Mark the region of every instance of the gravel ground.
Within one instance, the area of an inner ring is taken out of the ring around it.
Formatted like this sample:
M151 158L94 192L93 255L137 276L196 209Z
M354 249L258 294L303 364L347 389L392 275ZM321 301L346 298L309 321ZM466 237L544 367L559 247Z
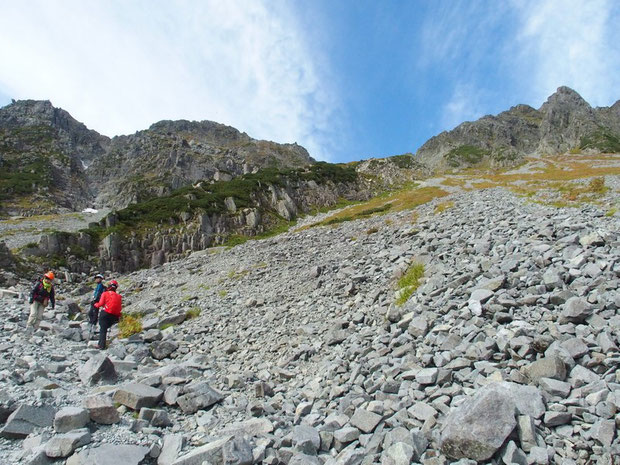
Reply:
M87 228L89 223L98 221L106 215L110 210L108 209L101 209L96 213L73 212L55 215L47 215L15 218L7 220L0 220L0 241L4 241L10 249L19 248L31 242L37 242L43 232L54 230L72 232Z

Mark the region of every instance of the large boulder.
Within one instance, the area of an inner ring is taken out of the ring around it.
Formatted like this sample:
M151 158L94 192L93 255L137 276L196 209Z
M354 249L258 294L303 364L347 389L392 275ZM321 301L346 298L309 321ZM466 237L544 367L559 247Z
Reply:
M6 438L15 439L24 438L34 431L35 427L47 427L52 426L56 412L54 408L50 406L37 406L22 404L9 416L5 425L0 431L0 436Z
M441 435L441 450L448 458L459 459L464 458L482 461L490 459L501 446L517 425L515 414L516 409L514 401L508 393L496 383L483 387L472 397L466 400L454 410L450 414L446 420Z
M145 384L137 383L129 383L118 388L114 394L113 400L134 410L139 410L144 407L153 407L157 405L163 396L163 391Z
M107 357L105 353L98 353L89 359L79 370L79 375L82 382L86 385L93 385L102 380L112 382L117 379L117 374L114 365L111 360Z
M133 445L120 445L104 444L99 447L83 450L78 453L73 455L66 461L66 465L88 465L92 464L103 465L138 465L143 463L149 451L148 447Z

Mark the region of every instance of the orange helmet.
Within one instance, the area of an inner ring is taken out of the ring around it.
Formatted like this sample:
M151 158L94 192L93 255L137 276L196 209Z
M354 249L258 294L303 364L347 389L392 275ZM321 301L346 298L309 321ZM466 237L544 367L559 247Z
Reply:
M54 280L55 276L53 272L52 271L48 271L48 272L44 274L44 278L45 277L51 280Z

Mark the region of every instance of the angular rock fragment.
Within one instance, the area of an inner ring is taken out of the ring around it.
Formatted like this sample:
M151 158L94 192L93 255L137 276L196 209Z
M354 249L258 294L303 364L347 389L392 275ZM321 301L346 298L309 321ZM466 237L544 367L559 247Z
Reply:
M114 382L117 378L117 374L114 365L111 360L107 357L105 353L98 353L91 358L79 369L79 376L82 382L86 385L93 385L102 380L109 382Z
M90 418L88 410L80 407L65 407L57 412L55 416L53 425L56 432L61 433L69 432L71 430L83 428L90 420Z
M120 417L118 412L113 403L112 399L106 395L96 395L87 397L83 401L83 406L88 410L90 418L93 421L100 424L113 424L120 421Z
M114 393L113 400L134 410L139 410L144 407L153 407L157 405L163 396L163 391L141 383L130 383L119 387Z
M0 431L0 437L13 439L24 438L34 431L35 427L45 427L52 426L56 410L50 406L37 406L22 404L9 416L4 426Z
M493 456L516 426L515 411L515 403L505 389L501 389L495 384L491 384L479 390L473 397L469 398L450 413L444 424L441 436L441 450L447 457L456 459L467 458L479 461L487 460Z

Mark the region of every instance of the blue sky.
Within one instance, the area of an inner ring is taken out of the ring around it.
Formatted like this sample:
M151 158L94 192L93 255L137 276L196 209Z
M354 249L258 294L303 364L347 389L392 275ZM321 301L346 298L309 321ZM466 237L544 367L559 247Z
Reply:
M213 120L236 127L253 137L283 142L299 142L316 158L337 162L414 152L429 138L464 121L499 112L521 102L538 108L561 84L572 87L594 106L609 106L620 98L620 3L614 0L508 0L504 1L466 0L408 1L328 0L184 0L84 1L71 0L0 0L0 106L12 99L48 99L100 133L111 136L132 133L162 119Z

